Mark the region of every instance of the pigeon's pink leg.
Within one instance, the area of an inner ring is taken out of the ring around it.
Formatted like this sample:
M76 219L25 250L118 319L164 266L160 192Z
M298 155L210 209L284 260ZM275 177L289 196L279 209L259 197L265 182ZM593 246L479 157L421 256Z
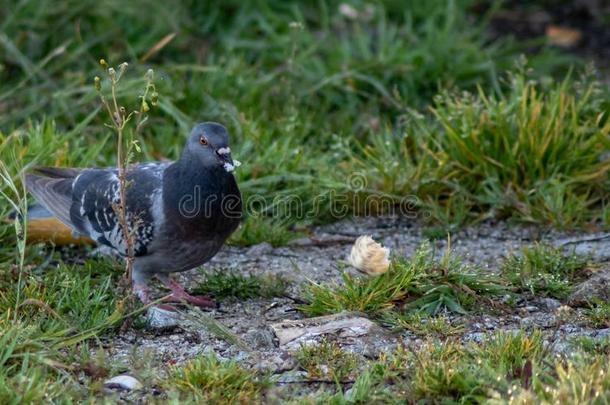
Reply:
M212 308L216 306L215 302L211 298L204 296L194 296L187 293L183 286L182 286L168 275L156 275L172 292L172 294L169 298L170 301L179 302L185 302L204 308Z
M143 304L146 305L150 304L152 301L148 293L149 292L148 283L150 279L150 273L143 271L140 266L142 264L137 260L135 260L132 276L132 285L134 294L138 297Z
M135 295L139 298L142 303L146 305L150 303L151 302L150 298L148 294L148 288L146 284L134 283L133 286L133 290Z
M133 283L133 289L134 293L140 300L144 305L149 305L152 301L148 293L148 287L146 284L138 283ZM176 309L169 305L157 304L153 306L155 306L161 309L168 311L176 311Z

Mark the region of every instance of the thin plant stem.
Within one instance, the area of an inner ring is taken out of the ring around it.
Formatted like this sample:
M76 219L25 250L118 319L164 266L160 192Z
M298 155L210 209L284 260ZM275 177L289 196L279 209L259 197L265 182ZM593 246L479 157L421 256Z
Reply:
M100 93L100 98L112 122L111 126L117 135L117 167L119 183L119 204L113 207L117 215L123 238L126 242L125 270L127 283L130 289L132 282L133 265L135 256L134 245L134 235L129 225L127 215L127 188L129 184L127 179L129 159L131 155L132 141L126 151L125 146L125 127L135 113L138 117L134 132L138 132L147 118L145 114L149 107L146 101L150 90L156 90L152 81L152 70L148 71L146 77L147 82L141 100L139 111L134 111L128 114L125 113L125 108L120 106L117 95L117 90L119 82L128 65L124 63L119 66L119 74L112 68L108 68L108 76L110 81L111 103L107 100L101 92L101 79L96 77L96 87ZM100 60L101 65L106 67L106 61ZM152 94L156 96L156 91Z
M0 161L0 178L3 184L7 186L15 196L12 198L0 188L0 195L8 201L17 214L14 222L14 226L17 240L17 246L19 255L17 264L18 268L18 275L17 290L15 304L15 309L13 315L15 321L17 318L18 308L21 303L21 296L23 276L23 271L25 263L25 249L27 237L27 211L28 207L27 200L27 194L25 186L25 179L22 173L20 175L22 188L20 193L5 164Z

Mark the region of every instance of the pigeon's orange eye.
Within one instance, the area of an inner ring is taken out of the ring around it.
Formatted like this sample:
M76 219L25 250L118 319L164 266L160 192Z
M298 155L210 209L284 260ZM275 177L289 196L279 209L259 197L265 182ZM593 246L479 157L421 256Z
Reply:
M199 141L201 145L207 146L208 145L208 141L206 137L202 136L201 136Z

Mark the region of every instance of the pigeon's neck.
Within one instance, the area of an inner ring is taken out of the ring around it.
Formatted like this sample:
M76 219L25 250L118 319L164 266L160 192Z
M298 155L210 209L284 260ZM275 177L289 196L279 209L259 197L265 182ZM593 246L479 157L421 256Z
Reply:
M232 200L237 201L239 214L241 214L241 197L234 176L225 170L222 165L206 166L195 160L183 157L166 169L163 180L163 195L164 209L167 221L177 221L181 223L190 223L199 226L206 225L213 226L218 219L225 216L224 205L235 205Z

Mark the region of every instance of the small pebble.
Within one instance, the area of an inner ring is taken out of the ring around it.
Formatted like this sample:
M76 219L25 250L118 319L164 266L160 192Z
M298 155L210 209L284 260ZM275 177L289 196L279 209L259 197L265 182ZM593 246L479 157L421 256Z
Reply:
M255 245L249 248L246 253L249 257L256 258L270 253L273 252L273 246L267 242L263 242Z
M179 322L181 318L179 313L162 309L154 306L153 306L148 309L146 317L149 328L159 330L164 330L173 328L179 325Z
M276 381L279 383L297 383L307 381L307 373L304 371L289 371L285 373L283 373L278 376Z
M464 341L471 341L477 343L482 343L485 339L487 337L486 333L480 332L473 332L475 333L471 333L464 336Z
M120 375L112 378L104 382L104 386L107 388L113 389L130 390L128 391L136 390L142 388L142 384L135 378L131 376L127 375Z
M258 329L253 329L249 330L245 338L245 340L249 343L255 348L271 348L275 347L274 340L274 334L269 330L265 328L260 328Z
M481 330L483 329L483 325L480 323L477 322L472 324L472 329L477 330Z
M542 298L541 303L547 310L551 310L552 311L557 309L561 306L561 302L555 299L551 298Z
M605 339L610 337L610 329L608 328L604 328L606 329L602 329L595 331L592 335L592 337L598 339Z

